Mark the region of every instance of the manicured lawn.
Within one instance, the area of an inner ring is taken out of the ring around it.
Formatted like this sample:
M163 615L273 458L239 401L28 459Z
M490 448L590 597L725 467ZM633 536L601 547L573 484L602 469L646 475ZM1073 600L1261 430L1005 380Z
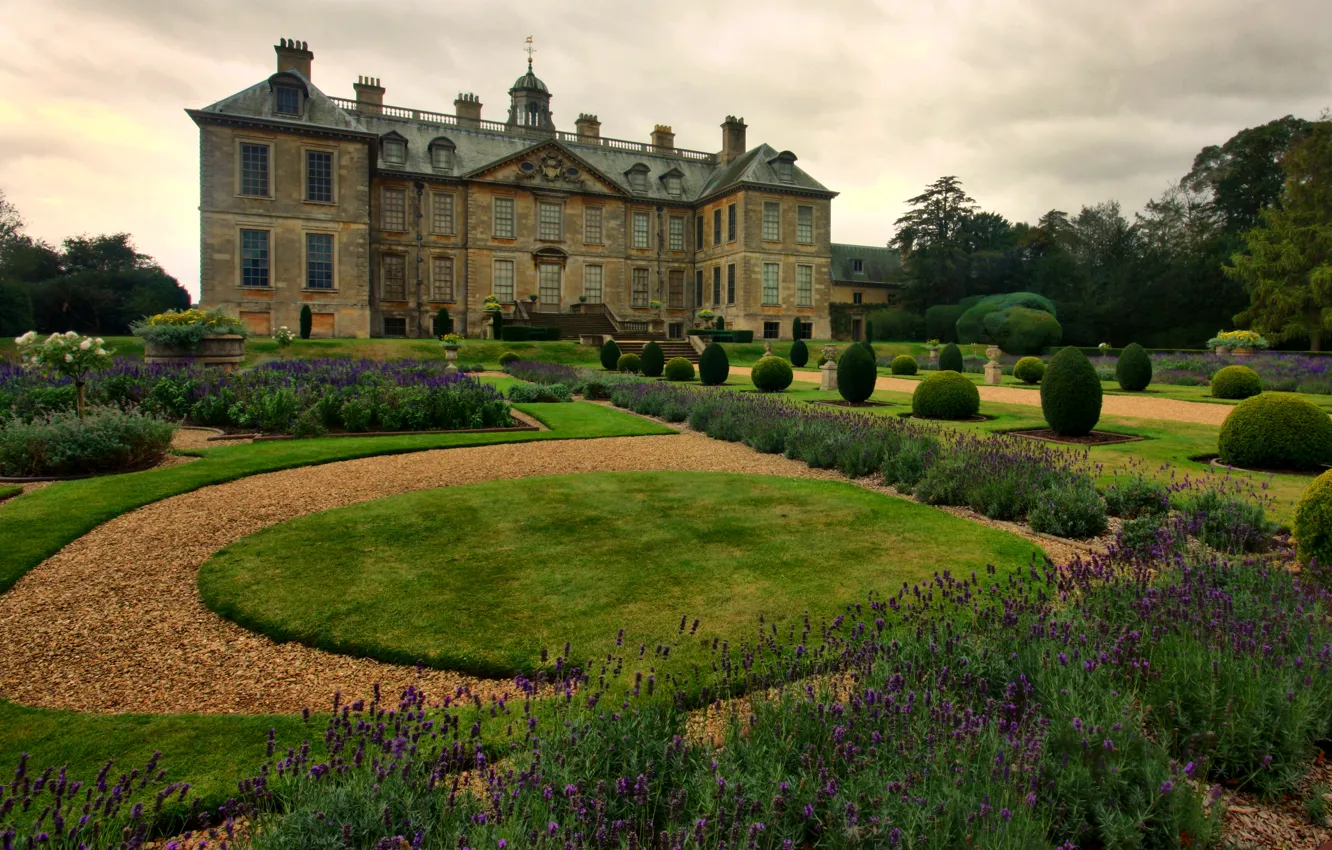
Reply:
M1005 571L1026 565L1039 550L1021 538L923 506L842 483L717 473L658 472L585 474L489 483L411 493L283 522L223 549L201 568L199 583L204 601L217 612L272 637L399 663L417 663L497 677L541 668L541 650L550 649L550 662L568 640L575 660L613 654L615 637L622 628L626 647L672 645L671 664L702 662L713 636L736 642L751 636L760 615L780 629L807 611L817 619L834 615L872 590L890 594L939 570L966 576L991 564ZM702 620L698 636L680 638L680 618Z

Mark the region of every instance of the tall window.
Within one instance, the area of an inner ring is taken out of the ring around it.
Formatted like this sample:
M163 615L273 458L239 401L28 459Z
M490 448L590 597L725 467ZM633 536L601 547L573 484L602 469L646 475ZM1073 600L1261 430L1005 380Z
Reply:
M763 263L763 305L776 305L780 303L779 294L780 266L776 263Z
M276 112L281 115L292 115L299 116L301 112L301 91L293 86L277 86L275 90Z
M306 201L331 203L333 199L333 153L326 151L318 151L308 150L306 154Z
M539 299L544 308L555 307L554 311L558 313L558 306L562 300L561 284L562 266L556 263L543 263L538 266L538 289Z
M699 251L703 249L704 237L704 219L701 213L696 216L696 229L694 250Z
M249 143L241 143L240 148L241 173L240 178L240 194L253 196L266 197L270 196L269 183L269 146L265 144Z
M685 293L685 270L678 269L668 271L668 297L667 301L668 307L678 309L684 307Z
M381 227L387 231L403 232L407 230L406 218L406 189L386 188L383 191L383 207L381 217Z
M722 213L720 208L714 210L713 217L713 246L721 244L722 240L722 230L721 219Z
M695 283L695 295L694 306L698 307L702 305L704 301L704 272L697 269Z
M494 202L494 236L498 238L514 238L515 226L514 199L509 197L495 197Z
M584 244L603 244L603 209L599 207L587 207L584 212L585 219L584 224Z
M540 202L538 206L538 238L547 241L562 241L562 225L563 209L562 205L556 203Z
M441 143L434 145L431 149L432 166L436 169L441 170L452 170L454 162L454 148L446 144Z
M813 244L814 240L813 233L813 207L809 206L798 206L797 235L797 242L801 244Z
M812 306L813 271L813 267L809 265L798 265L796 269L797 275L797 306Z
M650 270L646 268L634 268L632 272L631 287L631 307L649 307L649 278Z
M727 304L734 304L736 295L736 264L728 264L727 269Z
M721 291L722 271L720 265L713 268L713 282L712 303L718 306L721 302Z
M668 249L674 251L684 251L685 247L684 222L684 217L672 216L668 220Z
M737 217L735 204L731 204L727 206L727 243L736 241L736 221Z
M268 287L270 283L270 233L266 230L241 230L241 285L248 287Z
M454 219L454 195L446 193L434 193L432 197L432 218L431 223L432 233L439 235L453 235L455 226Z
M601 303L603 299L603 279L604 271L602 266L598 265L584 266L583 279L583 292L589 303Z
M492 290L497 299L502 302L514 302L515 272L515 265L513 260L495 260L493 267L493 283Z
M632 220L632 248L645 249L650 247L650 218L647 212L634 212Z
M859 305L863 303L863 292L853 292L853 304Z
M762 240L767 241L780 241L781 237L780 230L780 203L766 202L763 205Z
M406 256L399 254L387 254L382 256L382 271L383 277L382 296L385 301L406 301Z
M454 289L454 262L452 257L437 256L432 259L432 300L451 302L455 300Z
M306 286L310 289L334 289L334 235L327 233L306 233Z

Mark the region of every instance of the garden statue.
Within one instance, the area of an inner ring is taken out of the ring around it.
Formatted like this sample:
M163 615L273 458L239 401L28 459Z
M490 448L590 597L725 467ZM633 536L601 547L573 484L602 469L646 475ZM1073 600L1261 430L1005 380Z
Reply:
M930 362L936 369L939 361L940 341L936 339L927 340L926 346L929 354Z
M765 356L773 356L772 342L769 340L765 340L764 345L764 350Z
M984 380L987 385L1000 385L1002 382L1002 365L997 361L1002 352L1000 348L993 345L986 349L986 354L989 359L984 368Z
M839 352L837 346L827 344L821 352L825 362L820 366L821 376L820 389L824 391L832 391L837 389L837 367L836 358Z

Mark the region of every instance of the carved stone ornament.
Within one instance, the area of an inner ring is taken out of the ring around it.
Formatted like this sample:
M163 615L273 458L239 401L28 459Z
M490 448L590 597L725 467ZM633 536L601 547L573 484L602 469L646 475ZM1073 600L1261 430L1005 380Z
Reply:
M518 178L524 180L532 180L539 176L547 183L565 183L575 185L581 185L584 181L578 168L567 163L564 158L553 152L549 152L541 155L537 161L524 161L519 165Z

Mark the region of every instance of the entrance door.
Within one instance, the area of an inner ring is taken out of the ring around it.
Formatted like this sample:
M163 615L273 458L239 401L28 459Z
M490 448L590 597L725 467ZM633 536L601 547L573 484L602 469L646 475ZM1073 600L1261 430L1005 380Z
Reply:
M861 341L863 334L863 320L859 318L853 318L851 328L851 337L852 341Z
M561 288L562 266L554 263L544 263L539 265L538 271L539 279L539 300L542 307L542 312L560 312L562 299Z

